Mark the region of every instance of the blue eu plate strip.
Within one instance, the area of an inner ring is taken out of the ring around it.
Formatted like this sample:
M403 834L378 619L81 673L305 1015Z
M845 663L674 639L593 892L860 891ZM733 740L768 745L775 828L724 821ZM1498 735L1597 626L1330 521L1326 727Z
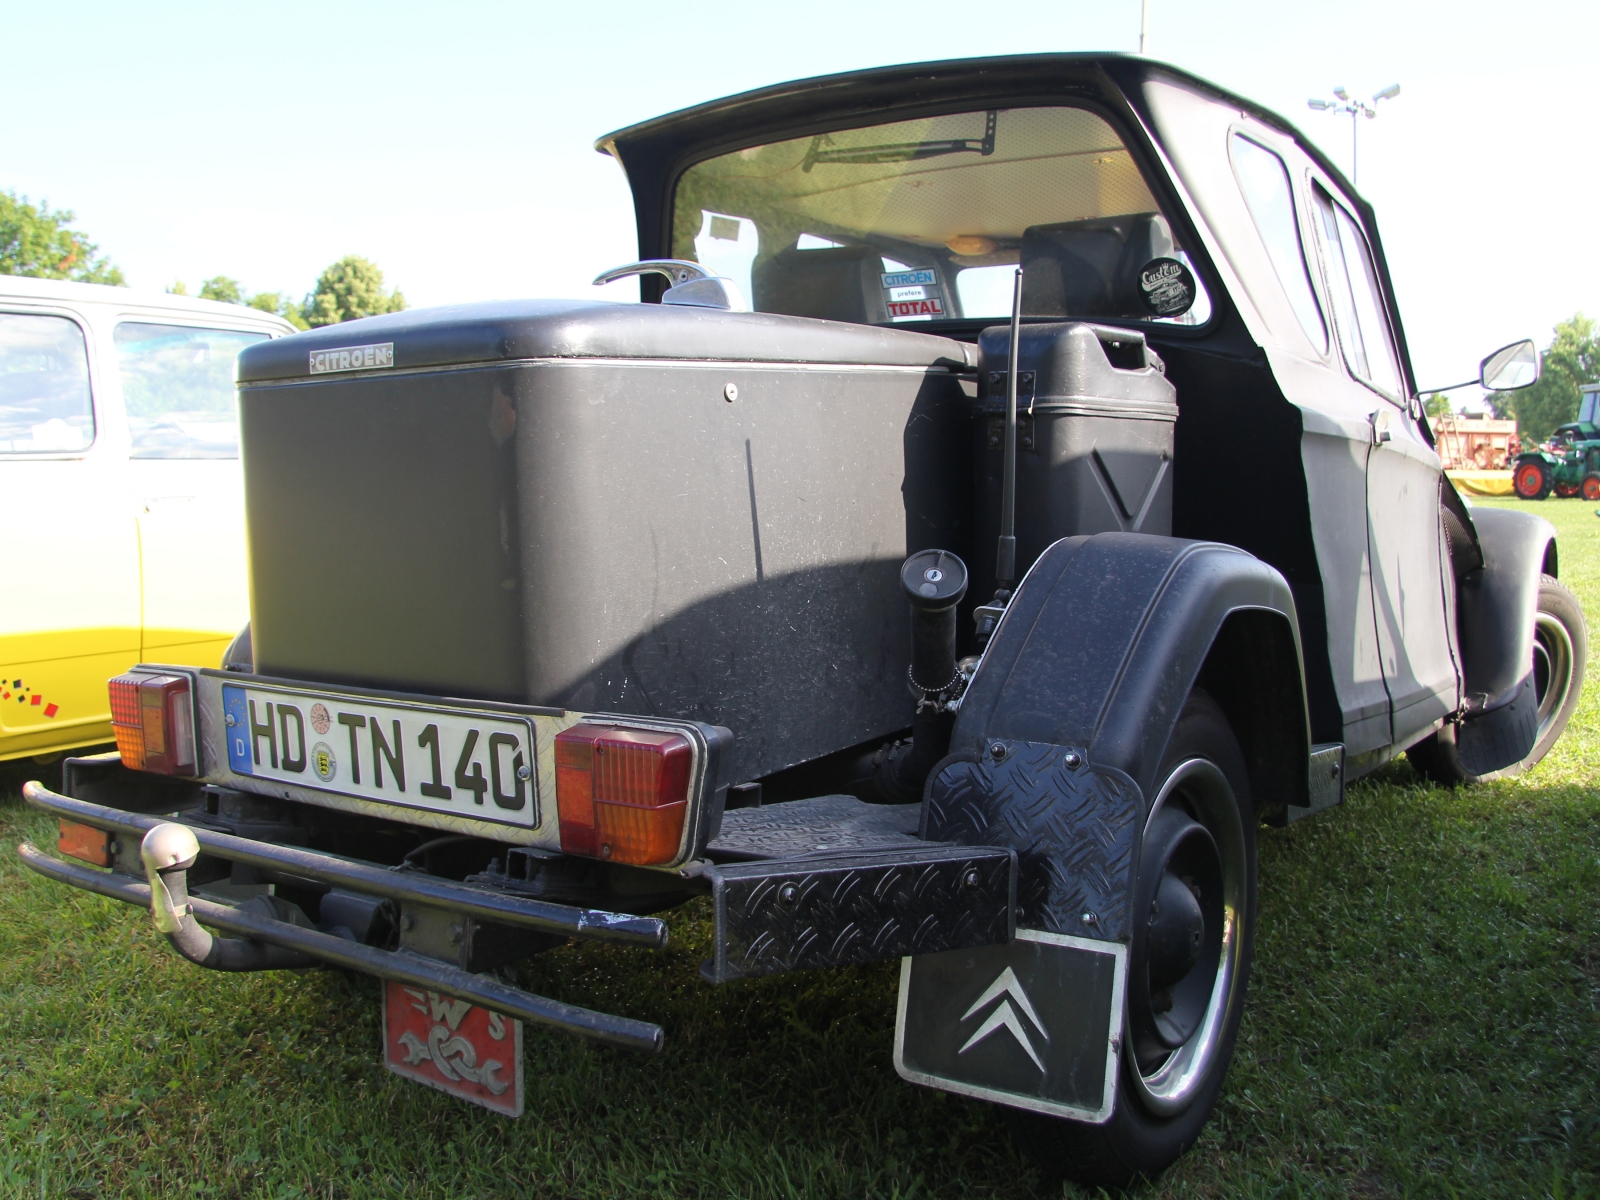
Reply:
M254 774L250 744L250 729L245 692L241 687L226 685L222 689L223 695L229 766L234 773L247 775Z

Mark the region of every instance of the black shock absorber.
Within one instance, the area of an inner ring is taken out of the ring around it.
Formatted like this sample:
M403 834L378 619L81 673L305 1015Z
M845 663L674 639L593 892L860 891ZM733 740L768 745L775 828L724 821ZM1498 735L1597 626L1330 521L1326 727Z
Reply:
M875 772L879 789L892 799L907 802L919 799L930 768L947 752L953 718L952 701L959 695L961 680L956 654L957 608L967 590L968 575L964 562L950 551L926 550L910 556L902 566L901 581L911 609L911 659L908 675L910 687L917 700L910 744L900 743L880 753Z

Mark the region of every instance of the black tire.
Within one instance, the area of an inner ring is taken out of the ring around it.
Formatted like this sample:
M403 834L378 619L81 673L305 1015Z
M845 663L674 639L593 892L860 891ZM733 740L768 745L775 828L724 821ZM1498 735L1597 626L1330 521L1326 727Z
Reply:
M1592 471L1584 476L1579 487L1580 495L1587 501L1593 502L1600 501L1600 474Z
M1476 776L1462 766L1456 750L1456 726L1447 724L1439 732L1407 750L1407 758L1421 775L1433 782L1449 786L1514 776L1529 770L1545 756L1564 731L1579 702L1587 660L1587 627L1577 596L1552 576L1541 575L1535 618L1534 655L1535 690L1539 705L1540 724L1533 749L1526 758L1506 769Z
M1554 476L1548 464L1535 456L1517 460L1513 468L1513 488L1516 495L1523 500L1542 500L1548 497L1554 485Z
M1097 1126L1008 1108L1006 1116L1015 1140L1047 1173L1088 1185L1117 1188L1157 1176L1196 1141L1217 1102L1237 1038L1251 962L1256 915L1256 825L1243 756L1222 710L1202 691L1189 696L1169 743L1146 824L1147 840L1134 902L1136 912L1148 896L1167 897L1160 884L1186 886L1205 922L1189 972L1174 981L1170 952L1166 963L1167 987L1151 991L1152 939L1158 905L1151 904L1145 922L1136 922L1130 947L1122 1062L1114 1111L1108 1122ZM1185 817L1204 828L1205 835L1190 832L1169 857L1162 857L1162 828L1182 826ZM1209 879L1204 848L1208 837L1218 873ZM1199 1022L1175 1050L1166 1050L1195 1020Z
M253 649L251 631L251 626L248 622L232 641L222 655L221 667L225 670L249 673L253 671Z

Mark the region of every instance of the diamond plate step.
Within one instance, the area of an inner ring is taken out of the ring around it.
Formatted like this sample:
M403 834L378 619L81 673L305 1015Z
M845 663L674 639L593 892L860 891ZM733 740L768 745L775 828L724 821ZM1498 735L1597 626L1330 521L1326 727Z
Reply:
M712 983L797 970L848 965L1000 943L1010 940L1015 926L1016 856L1010 848L961 846L908 839L890 848L811 854L802 858L717 865L705 871L714 891L715 957L702 966L702 974Z

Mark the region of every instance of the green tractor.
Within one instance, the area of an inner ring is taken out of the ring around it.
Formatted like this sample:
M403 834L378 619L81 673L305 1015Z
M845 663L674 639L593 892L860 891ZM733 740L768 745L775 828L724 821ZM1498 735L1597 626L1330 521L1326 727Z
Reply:
M1587 501L1600 501L1600 396L1600 384L1583 387L1577 422L1558 426L1547 445L1517 455L1513 468L1513 487L1518 498L1541 501L1553 492L1562 497L1582 496Z

